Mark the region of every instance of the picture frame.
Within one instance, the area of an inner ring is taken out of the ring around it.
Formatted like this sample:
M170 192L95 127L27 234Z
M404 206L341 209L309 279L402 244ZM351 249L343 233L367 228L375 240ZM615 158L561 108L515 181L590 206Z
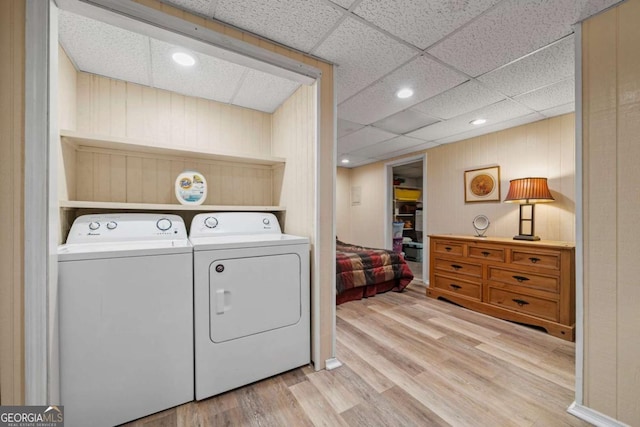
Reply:
M492 166L483 168L468 170L464 172L464 185L465 203L490 202L500 202L501 197L500 182L500 166Z

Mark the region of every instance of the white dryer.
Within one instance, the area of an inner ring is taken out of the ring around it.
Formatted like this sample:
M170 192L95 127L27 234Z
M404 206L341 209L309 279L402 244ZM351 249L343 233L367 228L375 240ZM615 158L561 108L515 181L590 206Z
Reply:
M65 245L59 246L59 281L60 363L61 402L65 407L65 420L67 426L112 426L136 419L193 400L194 396L193 327L193 289L192 250L182 219L176 215L124 214L83 215L75 220Z
M195 215L189 234L194 248L195 371L195 392L197 401L309 363L310 351L309 240L304 237L282 234L277 218L273 214L248 212L238 213L227 212Z

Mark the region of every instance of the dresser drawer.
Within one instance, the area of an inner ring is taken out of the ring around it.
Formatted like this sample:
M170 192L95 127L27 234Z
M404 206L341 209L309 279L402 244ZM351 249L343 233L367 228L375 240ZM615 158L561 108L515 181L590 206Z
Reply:
M434 263L435 269L445 272L453 273L475 277L482 278L482 264L473 264L464 262L460 262L457 260L449 260L445 259L435 258Z
M489 303L496 306L513 310L519 312L554 321L558 321L558 303L554 301L521 294L507 290L493 287L489 287Z
M468 250L468 257L474 258L485 260L504 262L505 258L505 252L503 248L484 247L478 246L470 246Z
M462 295L479 300L481 295L480 288L481 290L480 283L476 283L469 281L456 278L448 277L435 274L433 286L439 289L448 291L448 292Z
M531 252L514 249L511 252L511 263L524 266L538 267L555 270L560 270L560 253L549 253Z
M442 241L435 241L434 248L434 252L436 253L462 256L464 252L464 244L462 243Z
M550 291L556 293L559 291L559 278L554 276L548 276L521 271L510 270L489 266L488 269L488 280L493 281L547 291Z

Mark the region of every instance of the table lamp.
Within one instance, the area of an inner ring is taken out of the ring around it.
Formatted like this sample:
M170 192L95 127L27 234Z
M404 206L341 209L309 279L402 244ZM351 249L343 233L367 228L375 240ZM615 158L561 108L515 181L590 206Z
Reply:
M534 241L540 240L540 237L535 236L534 227L534 209L536 203L549 202L555 201L549 190L547 183L547 178L531 177L527 178L522 178L511 180L509 190L505 200L508 203L520 203L519 230L519 234L512 239Z

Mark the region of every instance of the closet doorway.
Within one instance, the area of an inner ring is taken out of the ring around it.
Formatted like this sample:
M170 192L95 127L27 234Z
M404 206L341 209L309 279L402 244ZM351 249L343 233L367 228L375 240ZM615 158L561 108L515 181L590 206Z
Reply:
M387 164L387 212L386 224L389 224L386 236L389 248L393 247L394 239L399 239L399 230L391 224L402 224L402 251L416 279L426 283L428 279L428 258L426 240L426 154L404 159Z

